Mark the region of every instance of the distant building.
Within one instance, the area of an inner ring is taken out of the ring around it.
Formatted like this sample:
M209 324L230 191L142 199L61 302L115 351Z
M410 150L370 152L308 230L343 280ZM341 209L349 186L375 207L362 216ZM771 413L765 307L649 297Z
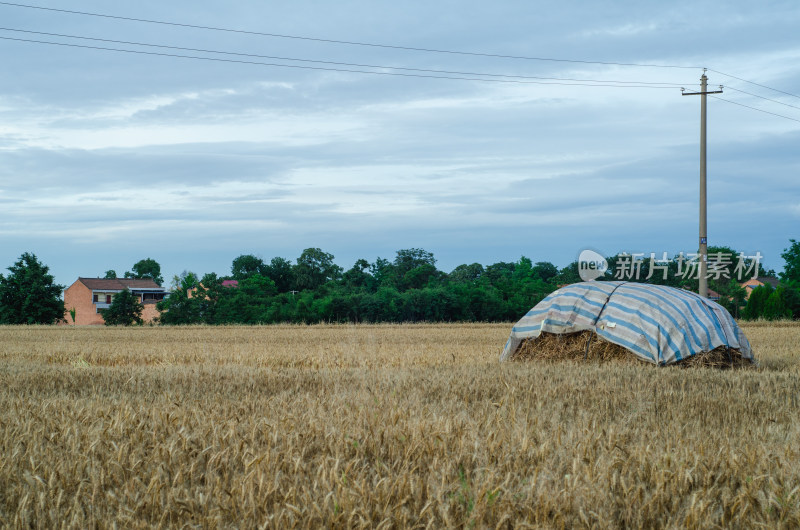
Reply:
M746 292L746 299L750 299L749 298L753 290L757 287L769 284L774 288L777 288L780 284L779 280L771 276L758 276L760 277L750 279L740 284L744 288Z
M232 288L238 288L239 281L232 279L226 279L221 282L221 287ZM198 289L197 287L193 287L187 290L187 298L193 298ZM199 287L205 288L201 283Z
M159 314L155 304L167 296L166 290L150 279L126 279L80 278L64 291L65 318L68 325L102 325L104 322L101 311L110 307L115 294L127 289L139 297L140 302L145 306L142 315L144 322L152 322ZM74 323L70 313L74 308L75 318Z

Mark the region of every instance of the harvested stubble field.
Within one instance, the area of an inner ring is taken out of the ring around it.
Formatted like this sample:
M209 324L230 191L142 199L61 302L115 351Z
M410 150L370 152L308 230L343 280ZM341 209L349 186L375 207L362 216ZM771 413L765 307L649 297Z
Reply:
M569 361L497 363L510 325L404 325L136 328L0 327L0 525L14 527L409 527L742 527L797 528L800 519L800 324L745 324L760 365L751 369L657 368L646 364Z

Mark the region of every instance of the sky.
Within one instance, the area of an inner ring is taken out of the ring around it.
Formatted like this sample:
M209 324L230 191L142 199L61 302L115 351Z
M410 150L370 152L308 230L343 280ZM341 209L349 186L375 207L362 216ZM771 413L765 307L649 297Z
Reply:
M29 6L107 15L103 17L0 4L0 269L11 266L24 251L36 254L63 286L113 269L120 275L142 258L155 258L167 279L182 272L229 274L232 260L241 254L296 259L305 248L320 247L346 269L359 259L393 258L398 249L422 248L432 252L446 273L462 263L516 261L522 256L566 266L588 247L603 254L697 252L701 97L681 95L681 87L696 92L705 67L710 88L724 92L708 99L708 242L753 255L759 251L767 268L782 270L781 252L800 235L800 70L800 6L795 1L673 2L390 1L193 1L112 3L90 0L38 0Z

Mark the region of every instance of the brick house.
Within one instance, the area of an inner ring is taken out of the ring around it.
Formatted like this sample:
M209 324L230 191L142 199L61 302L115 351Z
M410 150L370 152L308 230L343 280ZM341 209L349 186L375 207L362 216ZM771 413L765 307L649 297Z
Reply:
M159 314L155 304L167 295L167 291L150 279L126 279L79 278L70 286L64 290L65 319L69 325L103 325L104 321L100 311L109 307L115 294L120 292L126 288L138 296L140 301L145 306L142 315L144 322L152 322ZM75 309L75 319L74 323L69 311Z

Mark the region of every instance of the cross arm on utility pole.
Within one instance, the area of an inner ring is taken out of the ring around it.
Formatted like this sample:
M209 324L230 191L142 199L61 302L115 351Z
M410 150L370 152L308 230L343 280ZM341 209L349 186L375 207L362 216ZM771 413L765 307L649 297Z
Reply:
M722 91L723 86L721 84L720 86L720 90L714 91L689 92L685 92L685 89L681 88L682 94L682 96L695 95L701 95L712 94L723 93L723 89Z

